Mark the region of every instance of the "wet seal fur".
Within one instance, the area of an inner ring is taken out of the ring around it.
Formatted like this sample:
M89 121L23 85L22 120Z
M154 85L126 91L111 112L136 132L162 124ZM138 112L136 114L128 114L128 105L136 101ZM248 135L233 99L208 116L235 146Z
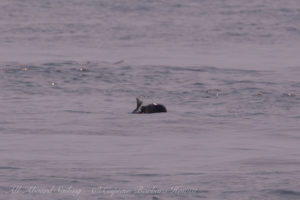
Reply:
M158 104L154 103L144 106L142 106L143 102L140 99L136 98L137 103L137 107L136 109L132 111L132 113L137 114L147 114L154 113L167 112L167 110L165 106L161 104Z

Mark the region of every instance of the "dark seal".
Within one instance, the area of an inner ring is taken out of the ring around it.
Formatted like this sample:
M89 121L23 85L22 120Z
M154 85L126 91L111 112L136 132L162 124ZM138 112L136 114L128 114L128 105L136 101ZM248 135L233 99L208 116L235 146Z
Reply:
M138 98L136 99L137 103L137 107L132 113L142 114L143 113L154 113L167 112L167 110L165 106L161 104L158 104L154 103L144 106L142 106L143 102L139 99Z

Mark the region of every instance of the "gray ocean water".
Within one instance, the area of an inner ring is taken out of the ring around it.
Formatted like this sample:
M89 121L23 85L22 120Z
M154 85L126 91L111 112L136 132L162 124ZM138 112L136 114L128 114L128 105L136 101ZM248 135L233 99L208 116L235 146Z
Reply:
M249 1L223 0L71 0L1 0L0 8L0 199L45 200L143 199L158 200L172 199L273 200L300 199L300 56L300 2L296 0L253 0ZM157 102L165 105L169 112L161 114L135 115L130 113L136 106L135 97L139 97L146 103Z

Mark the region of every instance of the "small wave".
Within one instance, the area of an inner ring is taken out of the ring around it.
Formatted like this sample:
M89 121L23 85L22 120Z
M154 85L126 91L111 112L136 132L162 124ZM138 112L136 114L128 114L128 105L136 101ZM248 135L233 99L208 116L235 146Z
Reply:
M199 67L195 66L185 67L177 67L169 66L165 68L172 70L173 71L185 71L200 72L210 72L219 70L218 68L210 66L205 66Z
M204 174L205 173L197 172L184 172L186 173L181 173L177 175L190 176L199 176Z
M64 110L64 112L72 113L85 114L90 114L93 112L85 111L71 110Z
M0 170L18 170L22 168L11 167L5 166L4 166L0 166Z
M286 198L300 198L300 191L289 190L285 189L278 189L274 190L271 190L267 192L275 195L278 196L278 195Z
M42 181L45 179L39 178L31 177L33 178L24 178L20 180L23 182L31 182Z
M277 10L284 13L290 13L294 12L294 10L287 8L281 8Z
M250 85L251 85L255 84L255 81L247 80L224 80L223 82L227 85L243 84Z
M298 82L291 85L293 87L300 87L300 82Z
M270 38L274 35L270 34L260 34L259 37L266 38Z
M226 194L230 194L243 193L248 192L244 190L237 190L235 191L225 191L222 193Z
M296 33L300 33L299 29L295 27L286 27L286 31Z
M197 82L193 84L196 86L203 86L204 84L205 83Z
M54 63L51 62L49 63L45 63L43 64L44 66L55 67L63 66L63 63L56 63L52 62Z
M169 175L168 175L164 174L166 175L161 174L147 173L142 173L138 174L133 174L130 176L134 176L149 177L158 177L167 176L171 176Z

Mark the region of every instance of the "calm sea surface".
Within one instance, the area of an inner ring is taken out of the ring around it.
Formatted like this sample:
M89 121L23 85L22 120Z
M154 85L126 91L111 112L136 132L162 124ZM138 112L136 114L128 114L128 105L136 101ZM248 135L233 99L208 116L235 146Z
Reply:
M300 199L300 191L300 2L296 0L255 0L249 1L227 0L188 0L184 1L150 0L26 0L1 0L0 5L0 183L0 199L51 200L145 199L154 200L180 199L247 200L261 199L270 200ZM140 97L146 104L153 102L165 104L169 112L161 114L135 115L130 113L136 106L135 97Z

